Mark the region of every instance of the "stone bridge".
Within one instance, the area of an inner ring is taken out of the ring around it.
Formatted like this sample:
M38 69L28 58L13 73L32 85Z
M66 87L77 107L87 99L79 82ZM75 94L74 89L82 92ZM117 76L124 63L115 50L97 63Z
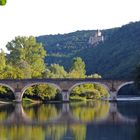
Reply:
M15 96L15 101L17 102L21 102L22 100L23 95L26 89L31 86L41 84L47 84L51 85L55 87L59 90L62 95L62 101L69 101L69 96L71 91L74 87L79 85L88 83L97 84L103 85L108 91L110 94L110 99L112 100L116 100L118 91L124 86L129 84L133 84L133 81L129 80L124 80L106 79L95 79L91 78L79 79L74 79L71 78L67 79L6 79L0 80L0 85L5 86L11 89Z

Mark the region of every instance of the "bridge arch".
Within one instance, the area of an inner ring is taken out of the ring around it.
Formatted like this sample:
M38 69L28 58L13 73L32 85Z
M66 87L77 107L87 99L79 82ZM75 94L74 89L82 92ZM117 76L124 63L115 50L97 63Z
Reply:
M6 99L13 101L11 100L15 100L16 96L15 98L15 89L10 85L6 83L0 83L0 87L1 86L9 89L5 91L7 91L6 94L2 94L1 97L2 98L8 100Z
M1 83L0 82L0 86L8 87L13 93L15 92L14 88L11 86L7 84Z
M32 86L37 85L43 84L50 85L53 87L57 88L60 92L61 94L62 90L57 84L46 82L34 82L36 83L31 83L26 85L21 91L21 100L24 94L27 89L28 88Z
M77 86L85 84L95 84L100 85L104 87L105 87L105 88L108 92L109 94L110 90L109 87L106 85L102 83L98 82L93 82L95 81L91 82L93 81L89 82L88 81L86 82L80 82L75 84L69 88L68 93L70 94L73 88L75 88Z
M122 87L123 87L127 85L133 84L135 82L133 81L129 81L131 82L126 82L120 85L117 89L117 95L119 91Z

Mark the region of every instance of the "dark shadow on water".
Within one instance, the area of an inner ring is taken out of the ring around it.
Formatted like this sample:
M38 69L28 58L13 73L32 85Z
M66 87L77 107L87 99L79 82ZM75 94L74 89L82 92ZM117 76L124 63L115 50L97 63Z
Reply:
M136 129L134 137L135 140L140 140L140 116L138 116L137 119L138 120L136 124L135 125L135 129Z
M122 115L127 117L130 118L137 119L138 116L140 116L140 110L139 112L140 105L140 101L131 101L133 102L128 101L130 102L124 101L120 102L118 102L117 105L118 110Z

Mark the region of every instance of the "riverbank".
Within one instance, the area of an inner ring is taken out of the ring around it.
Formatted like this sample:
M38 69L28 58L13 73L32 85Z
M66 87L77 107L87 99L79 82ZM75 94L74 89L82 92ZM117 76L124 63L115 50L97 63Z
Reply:
M0 104L10 104L12 102L0 101Z
M0 104L11 104L12 102L12 101L5 99L0 98Z

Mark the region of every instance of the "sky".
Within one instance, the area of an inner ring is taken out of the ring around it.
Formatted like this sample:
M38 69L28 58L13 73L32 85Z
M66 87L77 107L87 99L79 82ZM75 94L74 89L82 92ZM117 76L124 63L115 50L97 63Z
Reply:
M140 1L138 0L7 0L6 6L0 6L0 48L2 48L6 51L5 45L17 36L31 36L29 35L37 36L42 35L63 33L67 33L79 30L107 29L115 27L119 27L130 22L140 21L140 7L139 9Z

